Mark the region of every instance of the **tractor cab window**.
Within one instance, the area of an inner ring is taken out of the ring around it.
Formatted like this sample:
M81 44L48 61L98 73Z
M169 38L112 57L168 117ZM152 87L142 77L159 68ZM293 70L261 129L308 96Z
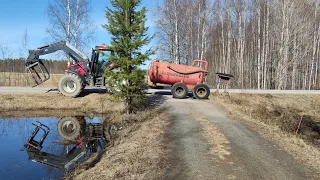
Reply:
M98 75L102 75L107 67L111 64L110 57L113 53L113 51L107 50L103 51L99 51L97 63L96 74Z
M101 51L99 54L98 62L100 63L109 62L111 61L109 59L112 54L112 51Z

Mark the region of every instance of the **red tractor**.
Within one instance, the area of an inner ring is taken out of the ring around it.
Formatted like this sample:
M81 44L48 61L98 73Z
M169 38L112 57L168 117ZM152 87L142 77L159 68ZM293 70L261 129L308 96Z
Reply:
M63 51L73 60L73 64L67 67L65 71L65 75L61 78L58 84L58 88L61 93L66 96L73 97L77 97L82 91L86 85L95 86L105 86L106 81L103 75L106 70L112 68L114 64L110 62L109 57L114 54L113 50L105 45L97 46L92 51L91 60L85 55L67 42L61 41L38 48L34 50L29 50L29 55L26 61L26 67L32 78L34 79L35 83L34 87L39 85L46 81L50 78L50 74L39 57L43 55L49 54L61 50Z

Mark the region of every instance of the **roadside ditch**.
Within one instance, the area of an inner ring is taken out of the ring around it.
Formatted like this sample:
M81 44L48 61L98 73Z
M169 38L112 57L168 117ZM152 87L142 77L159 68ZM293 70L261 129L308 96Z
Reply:
M0 138L4 144L1 152L1 157L6 157L0 167L0 179L5 179L9 177L15 179L23 179L26 175L35 179L49 178L58 179L142 179L157 179L163 176L163 170L166 165L166 149L164 143L164 136L165 130L169 123L167 115L157 108L164 100L162 96L154 97L149 97L143 109L132 115L126 115L122 113L122 105L112 100L105 94L93 94L73 99L55 95L51 93L40 95L25 94L21 95L0 95L2 102L0 109ZM37 127L40 131L35 134Z

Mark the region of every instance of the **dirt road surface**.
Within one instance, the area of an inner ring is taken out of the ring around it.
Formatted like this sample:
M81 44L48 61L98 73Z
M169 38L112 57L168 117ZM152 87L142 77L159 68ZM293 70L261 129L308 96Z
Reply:
M209 102L190 99L181 100L169 98L162 106L170 115L172 123L167 133L167 143L171 153L169 157L169 166L166 171L166 175L165 179L283 179L307 179L311 178L308 174L313 174L300 163L295 161L291 156L282 150L276 145L260 136L259 133L236 121L227 118L226 115Z

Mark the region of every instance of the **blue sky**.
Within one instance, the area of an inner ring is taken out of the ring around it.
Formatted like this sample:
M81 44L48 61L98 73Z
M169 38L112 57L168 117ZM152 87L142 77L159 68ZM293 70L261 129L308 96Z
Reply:
M0 0L0 43L5 44L11 49L12 53L15 57L19 56L19 50L21 46L22 39L25 29L28 31L29 43L28 47L32 49L43 45L47 43L51 43L52 41L49 36L45 31L48 26L48 21L46 15L46 11L48 4L49 0ZM92 42L91 47L104 43L108 44L110 37L107 31L100 26L106 23L105 12L106 6L111 6L109 0L92 0L92 10L91 15L92 19L97 27L95 35L95 40ZM143 6L147 6L148 11L147 16L148 19L147 26L149 26L149 33L151 34L155 33L154 21L156 6L160 4L161 0L143 0L142 3ZM154 45L155 41L153 41L150 45Z

